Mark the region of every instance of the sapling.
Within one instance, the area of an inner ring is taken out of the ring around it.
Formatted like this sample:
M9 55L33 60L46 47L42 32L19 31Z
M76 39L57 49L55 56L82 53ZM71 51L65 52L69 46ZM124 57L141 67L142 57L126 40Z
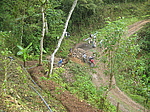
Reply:
M28 56L28 52L29 53L31 49L30 48L32 44L31 42L26 48L24 48L21 46L17 45L17 47L21 50L17 52L17 55L21 55L22 57L22 59L24 63L24 67L25 67L25 63Z

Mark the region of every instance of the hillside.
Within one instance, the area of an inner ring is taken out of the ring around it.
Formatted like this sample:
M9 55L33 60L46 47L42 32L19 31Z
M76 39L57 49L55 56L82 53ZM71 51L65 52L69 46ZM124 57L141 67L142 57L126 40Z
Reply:
M51 80L44 78L46 76L45 73L45 68L41 66L36 66L37 62L38 61L35 61L27 62L27 69L19 65L23 63L21 62L17 59L16 59L12 61L7 58L8 57L3 57L1 56L2 61L0 62L0 66L5 69L1 69L0 73L1 77L0 82L1 87L0 91L1 95L1 101L0 105L1 111L16 112L22 111L33 112L38 111L42 112L51 111L61 112L65 111L70 112L78 112L76 111L83 112L89 111L92 112L102 112L102 110L94 107L87 102L83 100L82 100L75 95L72 94L68 91L55 82ZM110 91L107 98L113 105L117 106L118 101L119 103L119 110L123 112L129 112L144 111L144 107L135 102L121 91L117 86L115 80L114 76L113 78L113 82L114 88L110 90ZM109 79L109 77L104 75L103 73L106 68L104 67L104 63L100 63L100 66L97 68L93 68L94 72L90 72L92 79L93 84L98 88L101 85L108 85ZM128 27L129 28L127 36L129 36L133 34L140 29L144 25L148 22L150 22L149 20L145 20L147 21L141 21L134 24ZM87 43L80 43L76 45L75 49L79 48L81 49L90 55L92 54L91 49L91 47L85 46L83 46ZM72 77L66 67L64 67L66 70L64 76L70 82L72 82ZM71 58L72 61L81 64L82 66L86 66L80 59L76 58ZM41 94L46 101L49 107L50 108L47 107L38 95L36 91L36 90ZM97 48L94 48L94 50L99 51L101 55L101 49Z
M1 7L0 14L0 112L84 112L147 112L150 107L150 90L150 31L150 0L31 0L1 0L0 3ZM54 63L50 56L54 57ZM62 65L58 62L62 60Z
M112 89L110 91L107 98L108 98L111 103L116 106L117 106L119 102L119 110L121 110L123 112L134 112L141 111L146 111L146 110L144 110L144 107L143 107L134 101L130 98L123 92L117 87L116 82L114 76L113 79L113 85L116 86ZM101 85L108 85L109 81L109 77L103 74L106 68L105 68L103 63L101 63L100 68L96 69L97 73L98 74L92 74L93 78L93 82L98 88ZM128 30L127 37L128 37L135 33L143 27L146 23L150 22L150 20L143 20L145 21L140 21L133 24L129 26L128 25ZM147 112L149 111L147 110L147 111Z

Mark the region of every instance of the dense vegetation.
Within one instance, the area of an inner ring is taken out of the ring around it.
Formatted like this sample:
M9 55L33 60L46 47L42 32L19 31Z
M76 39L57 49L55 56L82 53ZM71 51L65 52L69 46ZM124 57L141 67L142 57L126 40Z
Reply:
M17 0L7 0L7 2L4 1L6 0L2 0L0 3L2 8L1 9L0 22L1 35L5 35L3 41L5 45L3 44L4 48L6 45L8 49L10 49L15 55L18 51L18 47L15 45L19 45L25 47L27 47L30 43L34 44L32 46L32 53L34 54L38 54L39 52L39 43L42 33L42 20L41 7L43 7L44 5L45 10L44 11L46 15L46 19L48 24L48 31L45 37L44 38L44 48L46 52L52 52L54 49L58 39L57 37L60 37L61 34L63 29L62 29L73 0L61 0L61 2L54 0L50 1L46 0L44 3L44 1L36 0L31 1ZM140 17L148 14L148 11L144 11L148 9L148 3L146 2L142 2L142 5L140 1L135 4L133 4L131 0L127 4L128 0L126 0L126 3L122 3L121 4L119 0L117 4L105 4L108 3L113 3L113 2L109 0L104 1L100 0L82 0L80 1L79 1L73 14L69 25L68 30L74 38L71 39L76 40L78 40L82 36L104 26L105 20L105 18L109 17L113 20L120 16L127 17L132 17L136 16ZM61 50L67 51L69 49L66 49L66 44L65 47L62 46ZM72 43L69 40L69 44ZM11 44L8 43L11 42ZM48 43L50 42L51 44Z
M150 74L150 24L147 24L141 31L129 38L121 39L128 26L133 23L142 19L148 19L150 12L150 5L148 0L83 0L79 0L77 5L74 11L71 19L69 23L68 30L71 33L71 37L67 39L64 39L60 49L56 56L66 58L69 51L70 47L88 37L90 33L98 32L97 35L97 42L104 38L105 42L105 47L108 48L105 55L100 59L103 62L107 63L109 70L104 72L105 74L116 77L117 83L121 89L126 92L129 96L143 105L147 108L150 108L149 94L150 84L149 86ZM3 83L3 89L7 89L7 76L13 68L9 69L9 63L6 57L11 56L21 57L25 63L26 60L36 60L39 58L40 48L40 41L42 33L42 9L44 6L45 19L47 22L48 29L44 38L44 51L45 55L50 55L54 50L60 36L61 36L66 18L71 7L73 0L27 0L1 0L0 3L1 8L0 13L0 35L1 65L1 69L0 75L5 75L4 77L6 78ZM62 68L54 73L50 79L53 80L65 88L72 93L77 95L81 99L85 100L94 106L98 108L103 109L106 111L115 111L115 107L111 105L108 101L101 103L99 98L103 99L102 95L107 89L102 87L98 90L95 89L91 81L91 77L87 74L87 68L73 63L69 61L67 67L70 68L69 72L74 74L74 80L77 80L73 83L66 82L61 76L63 70ZM25 74L17 64L18 68L14 70L19 74ZM50 96L43 92L44 95L48 97L51 101L55 101ZM23 75L22 78L25 82L28 82L25 75ZM26 108L24 103L24 108L31 111L35 110L32 108ZM5 95L5 97L9 94L5 91L0 92ZM38 110L42 110L43 107L37 106ZM8 88L11 89L11 84L13 81L12 79ZM35 94L31 92L31 95L36 98ZM23 100L18 103L23 104ZM7 102L7 106L12 105ZM15 91L15 87L11 90ZM13 106L10 108L15 109ZM60 106L59 110L63 106ZM26 89L29 91L31 89ZM24 86L27 88L27 85ZM114 54L110 53L113 52ZM31 105L34 106L35 104Z

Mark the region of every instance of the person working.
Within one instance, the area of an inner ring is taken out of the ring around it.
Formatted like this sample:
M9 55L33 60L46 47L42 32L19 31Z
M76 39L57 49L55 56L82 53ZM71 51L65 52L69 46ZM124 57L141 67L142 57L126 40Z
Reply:
M61 57L58 63L58 67L61 67L63 62L63 59Z
M69 38L70 37L70 33L68 32L66 32L65 35L66 38Z
M82 55L83 61L84 62L86 62L87 58L87 55L85 53Z

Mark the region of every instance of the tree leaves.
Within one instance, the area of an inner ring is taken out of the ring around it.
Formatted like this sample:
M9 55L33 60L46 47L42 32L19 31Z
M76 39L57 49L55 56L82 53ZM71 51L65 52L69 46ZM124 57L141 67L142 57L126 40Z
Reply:
M18 53L17 51L17 55L22 55L23 53L23 51L19 51Z
M25 48L24 48L21 46L17 45L17 47L21 50L17 52L17 55L21 55L24 62L25 62L28 56L28 54L30 50L29 48L31 47L32 43L31 43Z
M25 49L21 46L17 45L17 47L21 50Z

